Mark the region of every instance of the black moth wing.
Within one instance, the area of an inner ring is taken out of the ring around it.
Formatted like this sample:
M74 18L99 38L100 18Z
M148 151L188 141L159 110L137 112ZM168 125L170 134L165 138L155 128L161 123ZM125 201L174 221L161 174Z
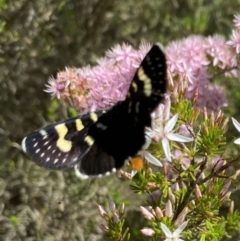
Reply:
M135 156L145 143L145 126L151 126L151 113L163 99L167 88L166 71L166 61L164 53L159 45L154 45L150 50L143 60L134 77L129 89L126 100L122 102L118 102L114 107L99 117L98 121L89 128L87 135L91 149L81 160L75 167L76 172L80 175L90 175L94 176L108 173L122 167L127 159Z
M141 64L135 74L132 82L129 89L126 100L129 102L129 108L131 108L131 112L141 116L148 115L154 111L154 110L164 98L164 94L166 93L167 89L167 67L165 54L162 45L158 43L153 46L143 60Z
M92 176L96 176L109 173L121 168L124 164L126 160L130 157L134 156L141 148L145 142L145 136L144 132L145 126L140 122L135 120L135 115L127 113L128 107L127 102L121 102L116 105L110 110L100 117L96 123L90 127L88 132L86 138L92 140L88 143L91 144L91 149L81 160L81 162L77 163L77 168L81 174Z
M89 127L95 123L100 115L104 112L100 111L99 112L86 114L80 117L72 118L67 120L52 124L44 128L38 130L30 134L22 140L22 147L23 151L29 155L36 163L42 166L52 169L61 169L65 168L72 167L80 160L84 157L91 147L85 140Z

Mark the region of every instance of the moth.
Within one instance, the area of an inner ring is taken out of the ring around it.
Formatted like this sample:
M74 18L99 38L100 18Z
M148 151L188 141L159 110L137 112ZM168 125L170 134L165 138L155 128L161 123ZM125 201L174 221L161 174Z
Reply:
M109 174L121 168L128 159L135 156L145 143L145 127L151 127L151 114L163 99L167 90L166 63L166 58L163 50L160 44L155 44L143 59L132 80L125 100L117 103L110 109L106 111L91 112L85 115L73 118L49 125L34 132L25 137L22 142L22 149L26 153L38 164L47 168L54 169L61 169L74 167L77 176L84 178L91 176L99 176Z

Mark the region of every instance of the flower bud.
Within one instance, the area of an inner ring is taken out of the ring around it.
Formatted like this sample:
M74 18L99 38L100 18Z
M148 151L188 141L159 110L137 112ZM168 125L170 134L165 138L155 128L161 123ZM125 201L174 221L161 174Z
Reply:
M229 209L229 214L233 214L234 210L234 201L231 201Z
M172 205L171 201L169 199L167 203L166 202L165 212L165 216L168 217L172 217L173 216Z
M158 207L156 207L155 211L156 215L156 217L159 221L160 220L163 218L163 214L162 210Z
M173 193L171 188L169 186L168 191L168 197L172 204L173 203L174 204L176 199Z
M110 210L113 214L116 210L116 206L111 196L108 197L109 207Z
M225 196L224 196L220 199L220 203L222 203L222 204L226 202L230 197L231 196L231 192L229 192L231 191L227 192Z
M117 224L117 223L121 222L120 221L119 217L117 213L113 213L113 222Z
M109 216L108 215L105 211L101 205L97 204L99 213L101 217L107 221L109 220Z
M125 212L125 205L123 202L121 206L120 205L119 214L121 216L123 216Z
M99 228L103 231L105 232L109 232L109 227L103 224L99 224Z
M141 211L144 217L149 220L152 221L155 219L151 212L150 212L145 208L141 206L140 207Z
M220 192L220 194L222 197L226 195L228 191L231 184L231 180L230 180L226 182Z
M141 233L146 236L152 236L156 233L155 232L153 229L149 228L143 228L142 230L141 228Z
M188 212L188 207L185 207L183 210L178 216L175 222L173 223L177 226L179 226L183 223L186 216Z
M195 188L195 193L198 200L202 199L202 194L200 189L198 185L196 183Z

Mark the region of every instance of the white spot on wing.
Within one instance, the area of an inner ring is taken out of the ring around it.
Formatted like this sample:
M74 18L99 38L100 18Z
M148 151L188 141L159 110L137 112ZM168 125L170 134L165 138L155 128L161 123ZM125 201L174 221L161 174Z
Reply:
M39 156L42 157L46 154L44 153L43 153Z
M44 144L44 146L48 144L49 142L50 141L46 141Z
M79 178L83 180L89 178L89 176L80 172L78 168L78 165L76 165L74 166L75 174L78 178Z
M47 135L47 132L43 129L38 132L43 136Z
M38 142L37 142L32 146L35 147L38 145Z
M22 150L26 153L27 152L26 145L26 138L28 137L26 137L22 140L21 147L22 145Z
M58 162L59 160L60 159L55 159L54 162L54 164Z
M38 132L43 136L43 139L46 139L48 137L48 133L43 129Z
M78 159L76 156L73 160L73 162L77 161Z
M46 162L50 161L50 157L49 156L46 160Z
M37 154L40 150L40 148L36 150L36 152Z

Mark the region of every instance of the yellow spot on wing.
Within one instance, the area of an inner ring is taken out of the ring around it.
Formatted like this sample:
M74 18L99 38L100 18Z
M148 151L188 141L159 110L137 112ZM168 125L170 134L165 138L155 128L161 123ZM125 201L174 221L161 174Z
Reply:
M68 131L68 129L65 124L60 124L56 126L55 127L56 132L57 130L58 135L58 139L56 144L59 149L63 152L69 152L71 150L72 146L72 142L68 140L65 139L65 137Z
M145 95L148 96L150 96L152 92L152 87L151 80L144 72L143 68L141 66L140 69L138 71L138 76L139 80L143 82L144 84L143 90Z
M90 112L90 117L93 122L96 122L98 119L98 117L96 113L92 112L91 114Z
M137 92L138 88L137 84L134 82L133 81L132 86L134 90L134 92Z
M147 83L147 82L151 83L150 77L149 79L148 77L145 73L142 67L140 67L137 73L138 75L139 80Z
M83 125L81 120L79 119L77 119L76 122L75 121L77 131L81 131L84 127L84 125Z
M87 136L83 139L89 144L87 145L92 146L94 142L94 140L91 136Z

